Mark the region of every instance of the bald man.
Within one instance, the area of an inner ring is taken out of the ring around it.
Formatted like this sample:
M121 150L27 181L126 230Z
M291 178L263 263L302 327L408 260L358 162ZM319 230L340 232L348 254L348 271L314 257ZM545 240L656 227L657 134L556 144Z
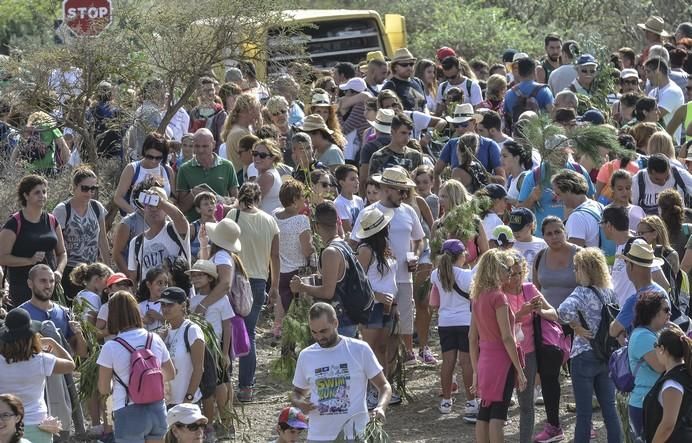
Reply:
M203 191L212 191L219 197L236 197L238 184L234 166L231 162L218 156L214 152L215 140L210 130L206 128L200 128L194 133L193 140L194 157L179 167L177 179L177 192L178 206L190 221L197 219L199 215L193 206L194 196Z

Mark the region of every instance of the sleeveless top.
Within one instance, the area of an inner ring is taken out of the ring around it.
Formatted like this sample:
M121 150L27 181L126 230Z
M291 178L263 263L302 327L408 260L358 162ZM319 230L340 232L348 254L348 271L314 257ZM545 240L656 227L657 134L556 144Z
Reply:
M278 172L274 167L266 171L271 174L274 180L272 186L267 194L263 196L261 201L260 208L262 210L271 216L275 210L282 207L279 198L279 191L282 184L282 179Z
M577 251L577 247L571 246L570 256L567 267L558 269L553 269L548 267L549 260L547 259L548 249L544 249L538 266L538 280L540 284L542 293L550 305L556 307L560 305L574 290L577 286L574 265L574 256Z
M384 268L384 274L380 274L378 267L379 262L373 252L369 266L367 269L367 277L372 287L373 291L395 295L397 294L397 285L396 281L397 261L392 257L388 257L386 260L389 268ZM375 303L379 303L376 300Z
M160 178L162 180L166 194L170 197L171 193L171 185L169 179L169 175L165 169L163 165L148 169L143 167L140 162L139 172L135 178L134 176L130 190L134 188L137 184L145 180L148 176L152 176ZM131 163L135 172L137 172L137 162ZM132 196L130 196L130 204L134 206L134 201L132 200Z

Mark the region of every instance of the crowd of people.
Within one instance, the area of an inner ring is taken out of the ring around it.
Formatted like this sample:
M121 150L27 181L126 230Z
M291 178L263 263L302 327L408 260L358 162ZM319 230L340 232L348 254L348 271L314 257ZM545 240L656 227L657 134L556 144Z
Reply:
M107 186L91 166L80 163L79 137L47 109L22 117L0 95L0 146L12 162L22 162L32 171L17 183L17 208L0 231L0 253L4 290L0 336L0 443L66 441L80 432L106 442L212 442L233 438L233 404L256 402L257 327L264 317L277 344L298 298L314 301L305 316L313 343L299 352L292 379L293 392L276 425L277 442L315 441L356 441L372 423L384 423L389 406L408 401L398 373L418 365L439 366L440 415L458 409L463 422L474 425L477 442L502 442L510 405L518 402L519 442L549 443L572 438L583 443L600 436L608 441L679 442L692 440L692 339L688 336L692 235L692 23L681 23L671 35L661 17L651 16L640 26L646 45L640 53L623 46L608 61L580 51L578 43L549 33L541 58L508 48L499 59L468 61L449 46L438 49L434 59L419 58L399 47L390 58L375 50L359 65L343 62L301 78L295 65L268 86L258 81L252 63L228 69L222 84L212 73L199 79L196 104L179 109L165 130L159 130L166 104L163 82L155 78L141 85L138 108L129 124L123 125L118 87L102 81L89 110L100 156L124 160L112 202L97 201L100 186ZM593 139L600 163L570 142L573 131L599 126L620 148ZM49 179L56 174L71 174L71 196L54 207L48 207ZM526 131L536 119L548 119L552 131L544 150L532 148ZM82 402L75 387L87 382L85 361L93 362L90 398ZM562 412L571 406L576 414L575 429L567 429ZM618 416L617 391L626 395L627 417ZM571 383L574 405L564 405L565 379ZM605 428L596 430L592 416L599 408ZM536 423L536 403L545 409L546 423ZM557 170L541 154L549 151Z

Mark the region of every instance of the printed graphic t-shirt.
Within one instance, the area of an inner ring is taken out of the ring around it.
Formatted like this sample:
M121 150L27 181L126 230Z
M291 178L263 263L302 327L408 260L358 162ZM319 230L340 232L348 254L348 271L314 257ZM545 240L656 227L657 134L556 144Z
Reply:
M341 430L345 430L347 439L354 439L353 432L362 434L369 419L366 403L366 396L368 380L376 376L382 369L368 345L363 341L342 336L339 343L331 348L322 348L317 342L300 352L292 384L301 389L309 389L310 401L318 407L309 413L309 426L307 438L310 441L334 441Z

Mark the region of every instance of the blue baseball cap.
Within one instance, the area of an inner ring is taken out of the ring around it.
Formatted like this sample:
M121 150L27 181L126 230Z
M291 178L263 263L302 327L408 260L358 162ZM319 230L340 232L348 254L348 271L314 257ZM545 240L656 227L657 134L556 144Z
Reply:
M584 65L591 64L598 65L598 63L596 59L593 55L589 54L582 54L577 60L577 65Z
M605 118L602 112L596 109L590 109L583 114L583 116L578 120L582 122L589 123L595 125L601 125L605 123Z

